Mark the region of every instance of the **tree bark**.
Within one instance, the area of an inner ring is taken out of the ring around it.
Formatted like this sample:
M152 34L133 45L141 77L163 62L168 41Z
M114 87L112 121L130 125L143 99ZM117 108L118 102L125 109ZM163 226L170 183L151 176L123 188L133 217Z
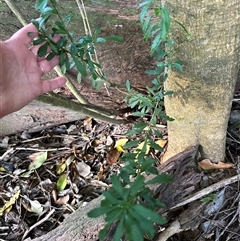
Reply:
M178 25L172 21L171 36L175 42L172 56L175 60L179 60L183 61L183 72L180 73L174 70L169 72L169 78L165 84L165 89L174 91L173 95L165 98L165 106L167 115L176 119L168 124L168 148L164 157L164 161L190 146L199 144L202 157L209 158L214 162L223 161L225 154L225 144L227 125L238 72L239 62L240 32L240 6L238 0L215 1L211 0L166 0L164 3L169 10L171 17L184 25L191 35L191 41L187 40L185 31Z

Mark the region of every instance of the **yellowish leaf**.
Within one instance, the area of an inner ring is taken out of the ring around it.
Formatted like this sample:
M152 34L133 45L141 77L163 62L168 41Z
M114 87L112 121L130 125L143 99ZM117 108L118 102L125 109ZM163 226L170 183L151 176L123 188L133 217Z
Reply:
M9 212L11 209L11 207L16 201L19 197L20 193L20 190L18 191L11 197L9 201L6 202L2 208L0 208L0 215L1 215L5 212Z
M66 169L67 166L65 162L62 162L64 163L59 163L61 164L57 165L56 169L56 173L59 174L63 173Z
M123 146L127 143L128 139L127 138L124 138L117 140L114 147L115 148L120 152L124 152Z
M145 141L141 142L136 148L136 150L142 150L144 146ZM147 143L146 145L146 152L145 152L147 155L150 150L150 147ZM136 151L135 150L135 152L136 152Z
M164 148L167 142L167 140L161 139L158 140L154 142L160 146L160 147Z
M60 191L64 190L67 184L67 174L62 174L59 178L57 182L57 190Z

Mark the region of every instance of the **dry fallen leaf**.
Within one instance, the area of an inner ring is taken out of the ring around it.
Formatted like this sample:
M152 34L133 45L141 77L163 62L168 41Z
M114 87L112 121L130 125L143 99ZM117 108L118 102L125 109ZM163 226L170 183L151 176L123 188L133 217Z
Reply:
M10 211L12 206L16 201L19 197L20 193L20 190L18 191L11 197L9 201L6 202L2 208L0 208L0 215L2 215L2 214Z
M201 168L205 170L220 169L226 169L231 168L235 166L235 164L231 163L226 163L219 161L218 163L214 163L209 159L203 159L202 161L198 162L198 164Z

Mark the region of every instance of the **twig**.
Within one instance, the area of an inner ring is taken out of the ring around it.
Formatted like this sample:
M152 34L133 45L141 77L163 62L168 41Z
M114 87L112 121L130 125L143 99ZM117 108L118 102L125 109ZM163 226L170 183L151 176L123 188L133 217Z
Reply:
M124 122L120 120L116 120L103 115L97 109L96 111L91 108L92 109L91 111L87 108L84 106L80 106L82 107L77 110L79 112L87 115L100 120L115 124L121 124ZM67 81L66 84L69 89L71 92L77 99L81 104L89 104L89 102L82 96L74 85L68 77L62 73L61 69L59 65L58 65L53 69L57 72L58 76L65 77ZM27 23L27 21L23 14L20 11L16 5L12 0L4 0L5 2L18 19L22 24L24 27ZM71 101L70 102L69 99L67 104L62 102L57 104L57 106L61 106L69 109L68 106L74 106L75 102ZM41 97L36 98L42 102L53 104L52 103L54 99L49 96L44 99L48 101L43 101L44 97L40 96Z
M225 187L225 186L236 182L239 181L240 177L240 175L236 175L236 176L231 177L220 181L212 185L205 188L189 197L187 197L181 202L174 206L169 209L169 211L180 207L190 203L203 197L221 188Z
M29 228L30 229L26 230L22 238L22 241L23 241L30 231L32 230L43 223L43 222L47 221L50 217L55 211L55 209L51 209L53 210L50 210L46 216L42 219L40 220Z
M14 152L14 149L12 148L8 150L1 156L0 157L0 161L4 159L8 154Z
M60 148L56 148L44 149L34 148L30 148L18 147L14 149L16 150L20 151L18 150L31 151L41 152L50 151L57 151L70 150L71 148L64 147Z

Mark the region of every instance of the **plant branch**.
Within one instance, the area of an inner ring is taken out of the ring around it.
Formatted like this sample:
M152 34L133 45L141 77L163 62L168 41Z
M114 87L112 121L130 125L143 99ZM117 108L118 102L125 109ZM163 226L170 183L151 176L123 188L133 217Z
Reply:
M62 73L61 69L59 65L58 65L53 69L57 72L58 76L65 77L67 80L66 85L71 92L76 98L80 103L76 103L72 101L68 100L53 93L51 93L48 95L43 95L38 97L37 99L42 102L54 105L55 106L60 106L77 111L97 119L108 122L116 124L122 124L123 122L124 121L114 119L103 115L104 111L104 110L99 107L91 106L89 102L82 96L74 85L68 77ZM12 0L4 0L7 5L10 9L15 15L22 25L24 26L28 24L27 20L18 7ZM105 112L106 115L110 115L109 111L107 109ZM86 105L88 106L84 106L84 104Z

